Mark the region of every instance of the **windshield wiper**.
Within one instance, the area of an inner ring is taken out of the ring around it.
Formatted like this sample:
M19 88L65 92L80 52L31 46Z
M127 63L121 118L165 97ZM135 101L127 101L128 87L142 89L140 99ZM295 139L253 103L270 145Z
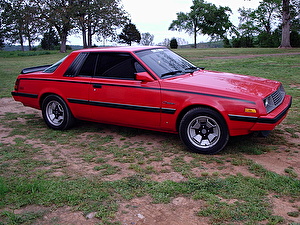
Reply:
M194 72L199 70L203 70L206 68L202 67L198 68L200 67L188 67L190 68L186 68L184 71L184 72L189 73L194 73Z
M161 78L165 76L172 75L174 75L178 73L182 73L182 71L180 70L174 70L176 71L172 71L162 74L161 73Z

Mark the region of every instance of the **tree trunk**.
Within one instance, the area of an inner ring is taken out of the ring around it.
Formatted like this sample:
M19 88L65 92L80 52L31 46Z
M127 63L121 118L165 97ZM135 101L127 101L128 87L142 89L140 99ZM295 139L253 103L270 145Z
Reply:
M289 1L291 0L283 0L283 6L282 23L282 38L280 48L291 48L290 39L290 25L291 27L290 20L290 6Z
M85 16L86 15L82 14L79 19L79 23L81 28L82 36L83 44L83 48L87 48L87 38L86 34L87 36L86 27L84 22L84 18Z
M83 44L83 48L87 48L87 42L86 31L85 27L82 27L82 32Z
M197 48L197 31L195 26L194 31L194 48Z
M32 49L32 41L29 33L27 36L28 43L29 49L30 52Z
M92 46L92 30L90 25L88 25L88 47L91 48Z
M91 22L91 18L89 14L88 17L88 23L87 25L88 33L87 37L88 35L87 40L88 38L87 42L88 40L88 47L91 48L92 46L92 31Z
M62 33L60 36L61 45L60 48L60 52L62 53L66 53L66 49L67 35L66 33Z
M24 47L23 37L21 33L19 33L20 44L21 46L21 51L24 51L25 50Z

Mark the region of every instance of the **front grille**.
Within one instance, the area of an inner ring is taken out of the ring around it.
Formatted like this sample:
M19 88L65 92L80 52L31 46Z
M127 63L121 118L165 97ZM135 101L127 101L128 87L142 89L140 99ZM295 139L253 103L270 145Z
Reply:
M283 101L285 96L285 91L282 85L277 89L277 90L266 98L265 97L264 102L267 112L268 113L269 113L279 106Z
M283 101L284 97L284 95L278 90L276 91L272 94L271 95L272 98L275 106L278 106Z

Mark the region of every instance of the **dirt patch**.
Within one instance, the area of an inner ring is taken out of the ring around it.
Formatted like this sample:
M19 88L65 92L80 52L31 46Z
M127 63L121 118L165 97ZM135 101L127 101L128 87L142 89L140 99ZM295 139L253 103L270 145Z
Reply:
M298 216L294 216L299 214L300 202L295 202L290 199L286 199L275 197L273 196L269 196L269 197L273 206L273 210L275 214L284 218L286 218L286 223L290 222L291 223L295 223L299 224L300 222L300 217Z
M201 225L210 224L207 218L200 217L196 215L200 208L204 206L204 203L201 201L196 201L182 197L174 198L171 203L167 204L151 204L151 198L147 197L142 198L134 199L128 202L124 202L120 204L120 209L115 218L122 223L121 224L149 225L151 224L170 225L183 225L181 224L190 225Z
M161 140L168 139L172 142L179 143L178 137L155 133L143 133L137 136L131 136L125 137L108 129L102 131L102 136L113 136L113 142L117 146L131 145L136 148L140 148L143 153L133 156L125 155L118 157L103 145L104 149L89 152L88 150L91 146L80 147L75 145L67 145L63 144L54 146L43 143L39 140L29 139L25 142L36 148L42 149L33 158L37 160L51 161L53 165L39 167L40 170L47 170L53 176L101 176L103 181L112 181L121 179L135 174L139 171L144 171L148 179L159 182L170 180L176 182L186 181L188 176L174 170L174 160L181 160L192 165L194 163L194 158L187 156L179 158L175 149L168 152L158 151L152 157L144 157L152 149L163 149ZM119 208L115 220L124 224L141 224L180 225L209 224L209 218L200 217L195 214L205 205L203 201L197 201L183 197L173 198L169 204L152 204L152 199L147 196L126 201L119 202ZM293 176L300 177L299 149L295 147L289 147L282 146L276 151L272 151L259 156L244 155L245 158L261 165L267 169L281 175L289 175L289 171L293 171ZM36 206L26 206L13 212L19 214L30 211L43 211L43 216L36 224L96 224L100 221L92 213L88 217L81 212L74 211L69 207L51 208ZM221 164L209 160L211 156L207 156L207 161L193 167L189 175L194 177L213 176L225 177L229 175L243 174L243 176L254 177L250 172L247 165L234 165L228 160ZM269 196L275 215L283 216L289 222L300 223L300 217L293 217L291 213L299 210L300 202L291 202L287 199L276 198L273 196ZM41 111L26 107L10 98L1 98L0 103L0 117L7 113L28 114L34 114L41 118ZM10 138L11 129L0 124L0 143L14 143L15 136ZM90 133L86 132L78 136L80 143L88 142ZM111 165L109 166L117 172L110 174L98 166L103 164ZM288 138L288 142L292 142L299 147L299 139ZM138 166L133 167L132 161L137 162ZM185 155L183 147L180 154ZM20 123L25 122L20 119ZM93 156L93 160L88 159Z
M289 169L294 171L297 175L297 177L300 177L300 165L299 161L300 155L299 151L295 149L286 151L286 148L283 147L277 151L273 152L270 152L262 155L256 156L246 155L245 157L252 160L258 164L262 165L268 170L276 173L282 175L287 175L289 170Z

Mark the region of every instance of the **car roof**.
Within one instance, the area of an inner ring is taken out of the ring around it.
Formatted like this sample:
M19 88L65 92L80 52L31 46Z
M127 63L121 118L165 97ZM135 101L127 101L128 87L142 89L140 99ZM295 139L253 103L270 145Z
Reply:
M165 48L167 47L159 46L118 46L116 47L103 47L95 48L83 49L75 51L73 52L133 52L146 50L150 49Z

